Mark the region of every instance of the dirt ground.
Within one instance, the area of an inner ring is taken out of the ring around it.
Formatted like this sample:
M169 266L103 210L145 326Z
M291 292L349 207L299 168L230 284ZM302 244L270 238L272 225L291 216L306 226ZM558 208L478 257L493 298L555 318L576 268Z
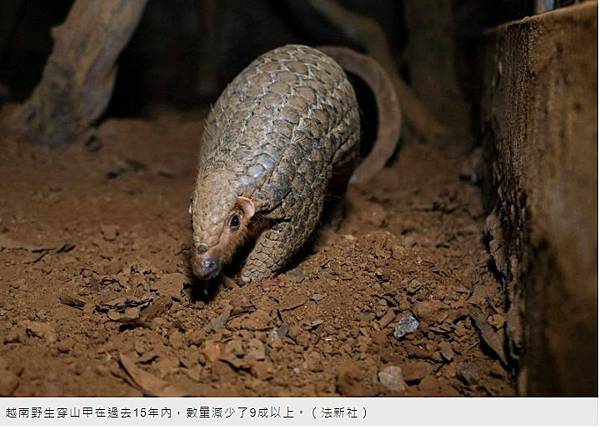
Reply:
M324 227L314 246L292 270L260 285L208 287L194 283L187 259L192 234L188 208L193 183L201 121L184 121L169 117L155 122L110 120L100 127L97 140L55 152L0 138L0 395L31 396L134 396L145 395L242 396L460 396L515 395L514 383L503 352L504 292L491 271L482 228L485 223L479 188L458 178L465 152L450 145L412 145L402 148L395 163L366 186L349 189L345 213L338 230Z

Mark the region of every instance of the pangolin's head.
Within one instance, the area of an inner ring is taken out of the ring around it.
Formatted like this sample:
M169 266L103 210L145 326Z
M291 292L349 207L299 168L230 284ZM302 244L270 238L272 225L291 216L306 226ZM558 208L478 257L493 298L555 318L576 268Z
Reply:
M246 240L250 223L255 214L255 207L251 199L238 194L233 191L224 191L224 188L228 188L228 181L217 181L213 178L220 175L213 175L213 177L199 177L190 208L193 232L193 247L190 258L193 273L201 280L208 280L217 276L239 248Z

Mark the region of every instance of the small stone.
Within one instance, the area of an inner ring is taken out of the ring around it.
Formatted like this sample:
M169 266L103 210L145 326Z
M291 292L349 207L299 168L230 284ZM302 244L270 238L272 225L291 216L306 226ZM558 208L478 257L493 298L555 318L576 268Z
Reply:
M175 298L179 298L183 289L185 283L189 282L188 278L184 274L178 273L171 273L169 274L163 274L160 278L154 285L159 294L164 295L170 296Z
M185 342L184 337L182 333L178 331L174 331L169 337L169 345L175 349L183 349L185 346Z
M459 178L461 179L469 181L473 184L477 184L482 180L484 160L483 151L482 147L477 147L463 162L461 166Z
M190 345L200 346L206 340L207 334L204 330L197 330L193 332L192 332L189 337L189 341Z
M449 379L453 379L456 377L457 371L457 367L456 362L452 362L447 365L442 367L441 372L445 377Z
M381 384L391 391L397 392L401 392L406 390L406 385L404 381L402 369L397 366L387 366L381 370L378 374L378 378Z
M150 351L143 353L137 361L144 364L150 363L159 357L159 355L154 351Z
M240 287L235 281L235 280L225 275L221 276L222 285L227 289L236 289Z
M71 295L71 294L65 292L60 295L59 299L60 303L70 306L74 308L82 310L85 306L85 302L78 298Z
M497 330L503 328L506 320L504 316L500 314L495 314L488 317L488 323Z
M368 224L371 224L376 227L381 227L385 223L387 215L385 210L383 206L375 202L367 201L361 202L361 212L360 212L362 220Z
M174 373L180 366L180 360L176 356L172 355L160 355L156 364L155 365L161 377Z
M384 269L380 269L376 271L375 272L375 276L378 282L382 283L387 282L389 282L390 278L390 275L388 271Z
M290 327L289 326L287 334L290 338L295 340L295 339L303 333L303 331L301 327L297 325L294 325Z
M449 342L445 341L441 341L439 345L440 352L443 358L448 362L453 360L454 356L454 352Z
M460 365L457 372L457 376L467 384L470 385L474 385L478 383L480 378L479 374L479 370L477 366L473 363L465 362Z
M495 377L502 378L506 377L507 372L506 371L498 362L494 361L491 365L490 370L490 375Z
M426 393L433 394L440 390L439 384L437 380L437 378L432 375L426 375L420 382L418 386L419 390L423 392L428 392Z
M406 252L405 248L397 244L393 244L395 245L392 245L392 258L396 260L401 260L405 257L406 253Z
M305 275L303 271L298 268L296 268L286 272L286 277L292 281L297 283L301 282L305 279Z
M114 225L102 225L101 228L102 235L104 239L105 240L110 242L116 240L120 234L118 226Z
M322 363L323 359L320 353L316 351L311 351L313 352L308 353L304 362L303 367L311 371L318 372L323 370L323 366Z
M431 373L432 365L424 361L410 361L402 366L404 378L407 382L414 382L419 381Z
M195 382L201 382L202 380L202 368L199 366L196 367L184 369L184 373L192 380Z
M96 374L99 376L109 376L110 374L110 370L107 366L103 365L98 365L95 369Z
M135 351L140 355L142 355L145 351L146 353L146 346L144 342L141 340L139 339L135 341L134 346Z
M288 325L284 323L280 327L276 328L273 329L273 333L277 336L276 337L282 340L287 336L289 329L290 329Z
M22 330L17 327L14 327L9 330L4 339L4 343L6 344L15 343L21 343L23 339L23 330Z
M336 370L336 388L338 392L344 396L350 396L355 397L364 395L364 384L363 375L360 369L356 363L349 361L340 363ZM300 369L298 369L298 373L300 373Z
M440 363L446 361L443 357L442 359L442 353L441 355L440 351L436 351L431 354L430 358L435 361Z
M414 246L417 242L416 238L412 235L405 235L401 236L400 241L401 245L406 248L410 248Z
M421 320L427 321L429 323L436 323L435 318L440 310L444 307L443 303L438 300L430 300L426 301L418 302L414 308L416 316Z
M125 308L124 312L119 312L113 309L110 310L107 314L108 318L113 321L117 322L124 323L124 324L134 322L138 320L140 316L140 308L136 307Z
M295 339L296 343L306 349L307 348L309 347L311 338L310 334L307 332L303 332Z
M406 311L399 314L398 321L394 329L393 334L395 338L399 339L403 338L406 334L412 333L416 331L419 325L419 323L413 315L410 312Z
M379 323L379 327L382 329L388 326L394 319L396 315L394 311L392 310L388 310L381 318L378 323Z
M45 323L33 321L25 321L25 328L27 334L34 337L38 337L46 340L50 343L57 341L57 336L55 331L53 327L49 323Z
M282 311L292 310L302 306L307 303L308 299L305 295L293 292L289 292L291 293L286 294L285 298L280 302L279 310Z
M265 360L266 356L265 348L264 344L260 340L253 338L248 343L248 350L246 356L249 359L258 361Z
M204 347L203 352L206 357L208 361L213 362L217 361L221 354L221 349L219 344L213 341L207 340Z
M453 386L446 382L442 384L440 384L440 390L438 394L439 396L446 397L458 397L462 394L460 392L456 390Z
M275 349L279 349L283 347L283 343L282 339L286 336L285 335L281 335L280 329L274 328L270 331L268 338L267 337L267 342L270 347ZM287 334L287 331L284 333Z
M421 283L418 279L412 279L406 289L407 293L411 295L412 295L419 291L425 284Z
M19 384L19 379L15 373L10 370L7 361L0 356L0 397L12 396Z
M243 324L243 328L250 330L255 331L265 330L272 327L272 319L268 311L260 309L250 314L246 319Z
M326 294L315 293L310 296L310 300L317 302L321 300L325 297L326 297Z
M237 357L243 357L245 354L245 352L242 341L241 339L234 339L230 341L225 345L225 352L229 354L233 355Z
M486 284L477 284L473 289L472 293L468 300L468 303L475 305L481 304L485 302L487 298L492 296L495 292L493 286Z
M312 330L316 328L324 322L324 321L320 319L316 319L316 320L305 321L303 325L307 330Z
M227 323L231 315L232 310L232 306L227 306L221 314L214 318L208 323L206 327L206 331L209 332L213 330L216 332L223 329Z
M62 353L67 353L71 350L71 346L66 341L62 341L57 344L57 350Z
M274 372L273 365L270 361L258 361L253 363L251 369L251 374L258 379L265 380L270 378Z

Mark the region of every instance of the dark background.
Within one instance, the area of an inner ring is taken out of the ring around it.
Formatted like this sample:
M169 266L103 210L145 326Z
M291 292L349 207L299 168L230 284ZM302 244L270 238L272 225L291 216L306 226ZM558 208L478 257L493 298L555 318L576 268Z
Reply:
M166 1L150 0L131 41L120 57L116 87L106 115L124 117L146 116L153 105L166 105L180 109L194 109L214 100L226 84L255 57L270 49L288 43L353 45L335 27L302 0L268 0L256 1L234 0L184 0ZM50 29L65 19L73 0L3 0L0 4L0 81L3 100L20 102L27 98L40 78L46 60L52 48ZM468 57L473 54L475 41L485 27L532 14L534 0L505 0L499 1L447 0L452 2L454 32L447 36L466 49L457 51L457 55ZM340 3L353 11L375 18L384 28L403 77L410 84L418 70L411 68L405 52L410 36L407 30L404 1L384 0L347 0ZM441 12L432 9L432 16ZM457 66L470 59L465 57Z

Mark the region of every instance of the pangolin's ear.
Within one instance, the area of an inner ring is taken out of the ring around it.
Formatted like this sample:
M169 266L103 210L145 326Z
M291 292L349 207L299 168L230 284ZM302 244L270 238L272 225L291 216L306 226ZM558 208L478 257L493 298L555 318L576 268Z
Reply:
M238 196L236 201L238 206L243 210L245 216L249 219L250 219L254 216L255 212L255 208L254 204L251 199L242 196Z

